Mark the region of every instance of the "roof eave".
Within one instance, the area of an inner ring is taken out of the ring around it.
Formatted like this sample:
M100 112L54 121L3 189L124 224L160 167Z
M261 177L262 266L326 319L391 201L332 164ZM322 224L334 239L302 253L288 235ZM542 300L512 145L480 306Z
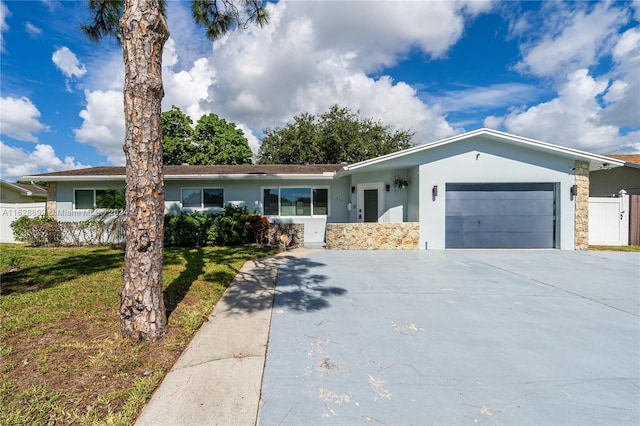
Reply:
M462 140L481 135L500 140L509 140L532 148L541 151L554 152L563 156L589 162L591 171L624 166L624 161L618 160L608 157L557 145L535 140L491 129L482 128L476 130L464 133L429 143L419 145L400 151L350 165L345 168L347 172L354 171L358 169L367 167L394 159L402 157L418 152L435 148Z

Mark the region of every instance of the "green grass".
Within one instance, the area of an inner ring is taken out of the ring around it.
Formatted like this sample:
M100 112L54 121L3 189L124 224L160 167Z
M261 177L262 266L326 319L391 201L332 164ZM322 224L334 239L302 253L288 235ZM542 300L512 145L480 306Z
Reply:
M134 423L143 406L217 302L244 262L274 252L253 248L242 247L224 248L169 248L165 250L163 274L164 295L169 325L167 335L159 341L135 345L118 333L118 312L124 251L103 247L81 248L37 248L2 244L0 251L0 425L33 425L66 424L93 425L103 424L126 425Z
M609 251L630 252L640 252L640 246L602 246L590 245L588 250L603 251Z

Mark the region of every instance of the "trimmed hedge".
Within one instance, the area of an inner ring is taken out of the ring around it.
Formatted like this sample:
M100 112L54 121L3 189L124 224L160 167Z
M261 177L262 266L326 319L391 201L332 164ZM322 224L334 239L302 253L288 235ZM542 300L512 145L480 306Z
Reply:
M219 213L206 212L202 213L182 213L176 216L172 215L164 215L164 245L169 246L188 247L217 245L222 246L228 246L255 243L261 245L266 243L270 225L267 218L250 212L247 208L228 205ZM111 242L104 223L98 220L92 220L80 222L58 222L55 218L48 216L43 216L32 218L23 215L11 224L15 239L36 246L89 245L105 244Z
M208 245L229 246L251 243L264 244L269 226L268 218L250 212L246 207L227 205L222 212L214 213L207 212L201 213L183 213L177 216L165 215L165 231L164 240L166 246L204 246Z

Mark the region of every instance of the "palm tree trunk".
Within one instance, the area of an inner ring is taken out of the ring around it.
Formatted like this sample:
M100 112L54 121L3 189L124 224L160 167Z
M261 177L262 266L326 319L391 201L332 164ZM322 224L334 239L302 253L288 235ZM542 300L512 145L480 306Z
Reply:
M133 341L156 340L164 335L167 322L162 290L162 276L164 220L164 191L162 158L161 103L164 93L162 83L162 58L163 46L169 36L168 28L161 13L158 0L125 0L125 11L120 21L122 31L123 55L125 69L124 108L126 125L124 147L126 158L126 210L124 223L126 243L125 261L120 311L120 328L122 333Z

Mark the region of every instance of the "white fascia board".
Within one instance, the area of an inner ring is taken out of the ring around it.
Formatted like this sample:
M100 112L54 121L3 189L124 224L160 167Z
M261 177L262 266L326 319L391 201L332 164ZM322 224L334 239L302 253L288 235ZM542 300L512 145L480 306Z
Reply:
M590 163L590 170L599 170L603 168L607 168L620 167L624 165L624 161L614 159L604 156L544 142L486 128L483 128L433 142L415 146L407 149L344 167L347 172L363 168L393 159L402 157L426 150L468 139L477 136L487 136L495 140L503 141L527 146L535 150L553 152L563 156L573 158Z
M81 182L104 181L123 181L127 178L123 175L103 175L99 176L24 176L22 180L29 180L49 182L67 182L74 181Z
M322 174L255 174L205 175L201 174L187 175L164 175L164 180L252 180L265 179L288 180L298 180L302 179L315 180L332 180L335 176L335 172L326 172ZM24 176L23 180L34 180L50 182L66 182L75 181L79 182L108 181L123 181L127 178L123 175L103 175L99 176Z
M165 175L164 180L260 180L264 179L285 180L299 180L303 179L310 180L331 180L335 177L335 173L331 172L330 173L316 174L236 174L222 175L218 174L214 175Z

